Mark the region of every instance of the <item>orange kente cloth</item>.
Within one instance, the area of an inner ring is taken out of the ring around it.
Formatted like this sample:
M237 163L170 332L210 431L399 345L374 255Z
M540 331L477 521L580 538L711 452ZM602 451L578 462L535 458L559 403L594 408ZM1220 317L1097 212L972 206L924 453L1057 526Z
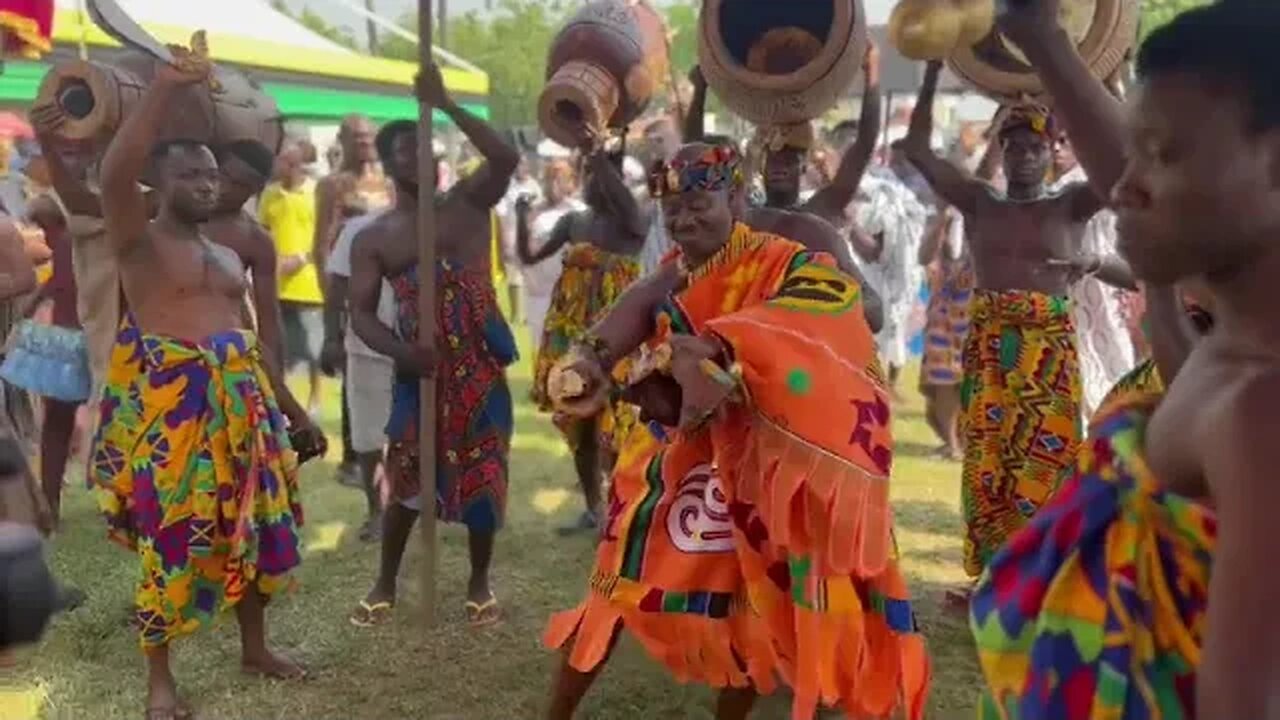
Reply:
M761 693L772 692L779 677L794 690L793 719L811 719L820 705L839 707L853 719L922 718L931 671L897 562L888 492L892 445L888 400L877 363L874 339L864 319L859 286L824 255L811 253L798 244L739 225L718 256L691 273L688 287L661 307L653 347L675 332L718 339L741 373L742 400L728 403L699 431L633 432L618 459L610 492L609 512L585 602L552 618L544 640L551 647L568 647L571 666L588 673L606 659L619 623L681 682L698 681L718 688L754 686Z

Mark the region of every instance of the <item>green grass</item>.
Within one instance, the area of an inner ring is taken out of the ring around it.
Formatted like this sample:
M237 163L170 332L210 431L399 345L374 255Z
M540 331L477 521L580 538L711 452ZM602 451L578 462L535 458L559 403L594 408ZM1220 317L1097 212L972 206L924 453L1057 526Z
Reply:
M347 613L369 588L378 550L354 537L362 514L362 495L333 481L333 463L313 464L303 473L305 561L299 572L300 590L269 608L273 641L307 664L312 676L305 682L284 684L246 678L239 673L237 632L232 618L175 646L175 668L183 689L205 720L385 720L407 718L486 720L529 720L541 718L556 658L539 645L547 615L580 601L593 554L589 539L560 540L552 530L581 510L570 461L554 428L527 403L528 364L524 361L509 374L518 403L507 530L500 536L494 571L495 589L504 605L507 621L494 628L473 633L461 622L466 566L465 536L459 528L440 526L438 623L428 630L418 619L416 572L419 542L412 543L396 621L373 630L359 630L347 623ZM53 544L52 561L59 576L80 585L90 596L86 607L56 620L40 647L22 652L15 668L0 676L0 720L33 718L110 720L141 717L144 700L144 668L134 632L125 625L136 571L135 556L107 542L92 499L77 479L68 487L63 531ZM920 400L915 393L896 413L897 455L893 490L899 543L935 668L928 718L942 720L971 719L980 680L966 623L942 612L942 594L947 586L961 582L961 525L958 513L958 466L923 458L935 441L922 419ZM601 720L660 718L709 720L712 695L706 688L678 686L634 644L624 642L586 701L580 717ZM759 709L757 718L787 718L785 698L773 698ZM336 429L336 402L326 408L326 424ZM914 388L915 377L905 376L903 388Z

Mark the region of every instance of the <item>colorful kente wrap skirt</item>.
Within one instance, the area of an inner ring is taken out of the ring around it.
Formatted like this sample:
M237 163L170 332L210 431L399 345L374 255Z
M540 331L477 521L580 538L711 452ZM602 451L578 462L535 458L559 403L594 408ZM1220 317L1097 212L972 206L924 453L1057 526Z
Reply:
M563 260L563 270L554 288L537 356L531 397L542 411L549 412L553 409L547 390L547 377L551 369L570 349L605 313L626 288L640 276L641 268L637 258L607 252L589 243L576 243L567 248ZM596 427L601 439L602 447L616 449L637 424L637 413L632 405L618 400L599 416ZM589 424L556 414L553 419L571 446L576 447L581 439L581 433L590 429Z
M988 688L979 716L987 720L1191 720L1194 712L1195 675L1204 638L1209 578L1216 539L1216 517L1207 505L1168 492L1152 474L1144 455L1144 431L1159 396L1136 394L1122 395L1094 420L1094 436L1083 446L1077 471L1043 509L993 559L972 597L972 626Z
M810 719L822 704L862 719L922 718L931 670L893 542L888 486L892 460L889 405L872 334L862 315L861 288L829 259L788 241L739 226L722 252L691 274L690 284L657 309L657 331L647 346L658 347L674 333L696 334L721 344L741 373L741 397L724 405L700 429L633 433L623 446L610 485L607 516L584 603L551 619L544 641L551 648L566 648L571 666L588 673L603 663L620 626L680 682L696 681L718 688L751 686L767 695L780 679L793 690L792 719Z
M112 538L139 552L142 573L135 600L143 647L158 646L198 629L254 589L269 596L289 586L289 574L300 562L298 531L303 519L298 493L296 456L289 444L285 420L276 403L256 336L245 330L227 330L197 342L141 332L130 315L125 317L113 349L100 406L100 422L92 447L90 487L95 488Z
M1103 399L1099 406L1098 415L1103 416L1120 401L1133 394L1156 395L1162 395L1166 388L1158 369L1153 359L1150 358L1139 363L1129 372L1120 378Z
M437 424L436 513L441 520L463 524L473 531L493 532L503 525L507 498L509 453L514 422L512 400L504 370L517 359L515 340L499 309L491 275L487 267L466 268L446 260L437 265ZM386 459L386 473L392 500L420 510L420 444L419 429L420 387L418 378L397 378L393 386L392 409L387 428L389 443ZM418 275L416 266L390 281L397 303L397 331L405 341L418 342Z
M953 386L961 383L963 376L963 351L970 324L970 306L974 285L974 275L968 261L956 261L932 288L927 309L920 386L924 388L931 386Z
M1068 299L1025 291L976 290L971 307L971 328L965 347L960 428L965 444L962 477L962 512L966 526L964 557L966 571L975 578L1012 533L1021 528L1051 494L1075 460L1081 435L1080 411L1081 379Z

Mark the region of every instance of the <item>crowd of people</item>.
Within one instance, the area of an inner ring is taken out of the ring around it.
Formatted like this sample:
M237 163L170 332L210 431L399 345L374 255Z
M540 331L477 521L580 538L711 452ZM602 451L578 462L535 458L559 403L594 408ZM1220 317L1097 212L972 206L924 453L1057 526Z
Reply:
M819 140L809 125L764 128L751 140L712 136L702 128L707 86L694 68L695 96L685 117L653 116L630 143L583 126L572 158L532 158L452 100L434 66L417 79L418 98L449 116L478 158L450 175L439 152L433 177L419 176L416 123L346 119L330 175L314 178L315 147L293 139L277 154L253 141L218 147L157 136L181 86L208 81L208 60L190 55L164 65L95 168L89 149L60 140L46 108L31 112L42 150L23 224L0 225L0 291L14 335L0 371L6 413L0 452L0 545L9 581L45 591L51 605L74 606L75 589L57 586L38 562L39 533L53 530L79 404L90 406L89 477L114 538L136 552L142 569L134 615L148 664L147 719L190 718L169 663L169 644L234 607L246 670L276 678L301 678L304 668L268 646L264 608L300 562L298 469L329 445L313 419L326 374L342 376L341 478L367 496L362 539L381 544L373 586L349 613L354 626L373 627L394 616L400 560L427 491L440 518L468 528L467 623L479 629L503 619L488 579L505 514L514 410L505 370L520 359L508 316L532 335L533 402L551 418L572 454L585 509L562 533L596 532L599 542L582 604L551 617L543 641L562 652L547 717L569 720L625 631L676 678L718 688L717 718L746 719L758 695L787 687L796 719L829 707L859 718L924 717L932 668L895 545L890 490L894 451L891 419L914 335L924 342L920 384L941 458L959 462L966 585L948 594L951 607L970 616L985 680L980 712L990 718L1270 718L1273 668L1269 447L1277 353L1266 306L1280 206L1280 93L1271 77L1280 10L1233 1L1188 12L1150 35L1135 57L1139 81L1128 108L1082 63L1049 0L1004 9L999 26L1038 69L1054 110L1027 102L1002 108L987 129L966 127L948 154L934 147L933 104L942 65L930 62L903 137L882 148L878 53L868 50L860 114ZM424 379L436 381L436 488L420 487L419 394ZM418 269L418 185L436 181L437 267ZM419 318L420 272L435 273L436 318ZM41 482L29 476L24 439L39 437ZM283 380L300 366L309 374L305 404ZM33 434L24 390L41 396L42 431ZM51 299L50 331L27 319Z

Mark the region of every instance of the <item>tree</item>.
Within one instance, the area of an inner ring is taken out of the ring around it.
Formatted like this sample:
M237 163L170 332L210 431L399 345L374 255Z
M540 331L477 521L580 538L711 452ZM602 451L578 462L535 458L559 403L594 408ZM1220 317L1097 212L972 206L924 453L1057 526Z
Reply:
M284 0L271 0L271 7L278 12L291 18L313 32L335 43L354 50L358 49L358 45L350 28L331 25L320 15L307 6L303 6L301 12L295 12L291 10Z
M1171 20L1180 13L1190 9L1208 4L1212 0L1143 0L1140 27L1140 40L1145 38L1148 34Z

